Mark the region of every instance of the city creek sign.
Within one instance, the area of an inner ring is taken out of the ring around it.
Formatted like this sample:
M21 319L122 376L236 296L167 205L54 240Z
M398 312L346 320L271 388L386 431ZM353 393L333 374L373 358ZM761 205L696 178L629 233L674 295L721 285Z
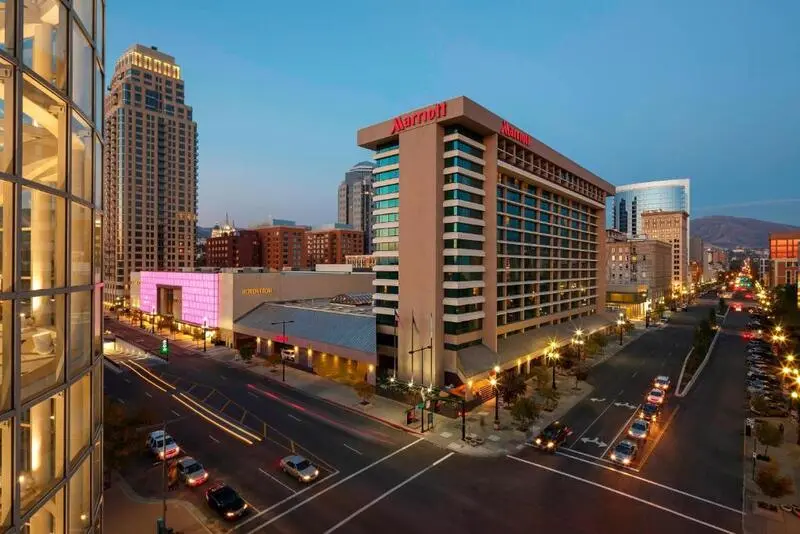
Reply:
M510 124L506 121L503 121L500 131L501 134L525 145L530 145L532 138L530 135L516 128Z
M447 102L441 102L425 109L397 117L394 120L391 133L394 134L401 132L409 128L447 117Z

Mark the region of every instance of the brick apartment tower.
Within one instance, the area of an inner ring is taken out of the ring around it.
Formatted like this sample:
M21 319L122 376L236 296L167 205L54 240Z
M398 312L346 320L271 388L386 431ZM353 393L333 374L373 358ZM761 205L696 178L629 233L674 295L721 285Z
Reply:
M207 239L205 246L205 265L211 267L229 268L252 267L262 267L261 253L262 249L260 237L256 230L243 230L235 229L230 232L217 236L213 236Z
M108 213L104 230L104 274L106 303L128 305L130 296L130 273L137 271L171 271L194 267L197 212L197 126L193 119L192 107L185 105L181 71L174 58L156 49L136 44L126 50L116 63L106 100L105 123L108 142L104 160L104 203Z
M348 228L325 228L313 229L307 233L308 251L308 260L311 267L320 264L346 264L346 256L364 255L364 231Z
M307 235L308 227L296 225L293 221L275 219L269 223L253 229L259 234L262 248L261 252L262 264L265 268L273 270L303 270L308 268L308 254Z

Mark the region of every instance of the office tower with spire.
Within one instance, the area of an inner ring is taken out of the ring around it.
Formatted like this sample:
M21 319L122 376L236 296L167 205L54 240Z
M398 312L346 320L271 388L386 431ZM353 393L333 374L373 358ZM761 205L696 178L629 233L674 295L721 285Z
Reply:
M185 89L180 68L173 57L150 47L137 44L127 49L116 63L106 101L105 123L108 146L104 163L105 203L108 213L104 237L105 260L104 264L105 302L112 305L129 305L131 271L168 271L194 267L197 211L197 126L193 119L193 109L185 103Z

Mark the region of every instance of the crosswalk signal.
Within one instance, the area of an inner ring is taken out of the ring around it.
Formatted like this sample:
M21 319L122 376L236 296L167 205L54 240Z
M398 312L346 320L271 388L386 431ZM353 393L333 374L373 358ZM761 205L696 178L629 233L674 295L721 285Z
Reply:
M161 347L160 352L164 355L168 355L169 351L168 339L163 339L161 343Z

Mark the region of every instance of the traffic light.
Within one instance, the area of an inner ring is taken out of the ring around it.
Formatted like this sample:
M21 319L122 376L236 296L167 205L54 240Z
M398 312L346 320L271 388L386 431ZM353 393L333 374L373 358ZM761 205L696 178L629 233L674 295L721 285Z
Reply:
M161 354L166 355L168 355L169 351L168 339L163 339L161 344L161 348L160 350Z

